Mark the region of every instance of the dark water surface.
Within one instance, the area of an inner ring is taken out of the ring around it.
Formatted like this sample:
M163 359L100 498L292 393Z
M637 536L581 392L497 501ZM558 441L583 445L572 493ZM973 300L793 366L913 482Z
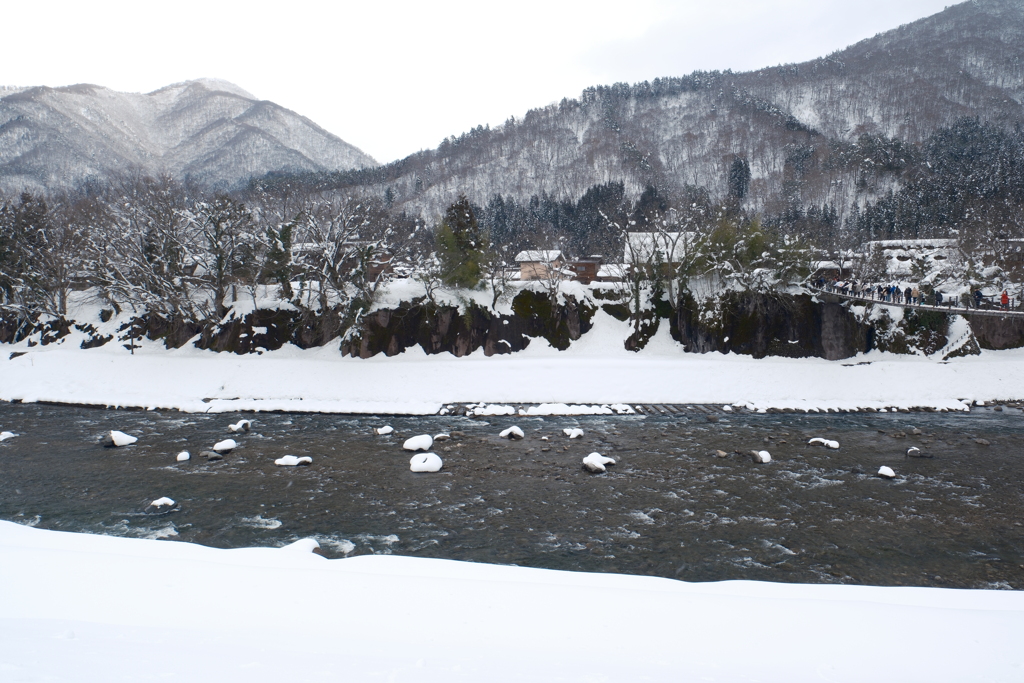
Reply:
M723 414L713 423L699 410L673 417L497 418L422 417L388 418L296 414L216 415L121 411L25 404L0 404L0 428L20 435L0 444L0 518L51 529L189 541L218 547L275 546L306 536L318 538L327 556L388 553L572 570L655 575L693 581L740 579L796 582L1024 589L1024 415L1019 409L976 409L970 414ZM433 447L446 463L438 474L411 474L401 443L409 436L451 431L465 434ZM209 462L198 454L229 435L227 425L242 417L253 419L253 429L223 461ZM580 468L582 457L595 450L619 461L606 475L590 475ZM140 437L136 445L115 449L100 443L111 428ZM272 461L285 454L313 457L312 467L277 468ZM172 513L155 514L146 506L163 495L179 503ZM515 423L527 433L523 441L500 440L498 432ZM769 449L774 462L758 466L745 454L752 449ZM838 452L805 444L818 436L840 441ZM909 460L903 453L913 444L935 457ZM573 425L586 430L584 438L571 441L560 430ZM897 470L892 482L873 476L882 464ZM390 438L373 435L372 427L388 424L397 430ZM175 463L176 452L190 450L192 461ZM713 456L717 448L729 452L727 459Z

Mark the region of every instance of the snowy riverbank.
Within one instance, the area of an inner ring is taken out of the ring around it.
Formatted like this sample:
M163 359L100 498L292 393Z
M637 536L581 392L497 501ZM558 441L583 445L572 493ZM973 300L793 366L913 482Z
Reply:
M1016 638L1024 628L1024 592L726 582L697 584L648 577L586 574L391 556L366 556L330 561L310 553L313 542L302 541L285 549L218 550L190 544L52 532L0 521L0 584L5 587L0 613L0 679L90 682L115 680L388 681L800 681L1018 681L1024 671L1024 657Z
M304 351L291 346L261 354L239 355L198 350L189 346L169 351L156 342L145 342L132 353L116 344L81 351L74 331L64 343L45 346L5 345L4 352L17 357L0 359L0 400L40 401L211 412L283 410L287 411L383 414L435 414L449 403L532 404L735 404L751 408L840 409L928 407L961 411L971 401L1018 400L1024 397L1024 350L994 351L943 362L934 357L893 355L874 352L843 361L687 354L670 337L665 325L640 354L624 351L621 343L629 331L601 312L600 324L565 351L558 351L537 339L525 351L512 355L486 357L480 352L461 359L447 354L428 356L416 348L394 357L342 358L335 344Z

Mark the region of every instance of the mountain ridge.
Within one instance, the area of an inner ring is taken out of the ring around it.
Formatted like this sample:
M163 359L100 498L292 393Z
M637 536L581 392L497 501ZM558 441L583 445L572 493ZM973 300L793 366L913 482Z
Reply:
M74 187L90 180L101 180L127 167L136 167L154 175L166 174L216 187L230 187L270 171L326 171L376 166L373 158L303 116L267 100L259 100L238 86L218 79L201 79L168 85L148 93L125 93L88 83L57 87L40 86L0 89L0 188L10 192Z

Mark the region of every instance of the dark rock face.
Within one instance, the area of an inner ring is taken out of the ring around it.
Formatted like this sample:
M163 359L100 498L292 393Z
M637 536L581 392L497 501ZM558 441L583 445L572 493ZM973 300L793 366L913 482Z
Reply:
M982 349L999 350L1024 347L1024 320L1016 318L1004 318L976 316L969 320L976 339Z
M570 296L565 305L553 307L545 294L523 291L513 301L514 316L496 314L484 308L470 304L460 316L458 308L438 305L422 299L412 302L404 302L396 309L381 309L363 318L360 329L353 337L342 344L342 354L366 358L382 353L392 357L418 344L427 354L450 353L460 358L482 348L487 356L517 352L526 348L532 338L543 337L557 348L564 349L592 327L591 320L595 309L579 304Z
M720 307L710 319L701 316L696 303L690 300L680 307L673 322L673 337L684 345L687 352L706 353L717 351L725 353L732 352L759 358L769 356L796 357L819 357L831 360L847 358L870 349L870 326L861 322L842 304L815 302L809 295L791 296L771 296L746 292L730 292L721 299Z

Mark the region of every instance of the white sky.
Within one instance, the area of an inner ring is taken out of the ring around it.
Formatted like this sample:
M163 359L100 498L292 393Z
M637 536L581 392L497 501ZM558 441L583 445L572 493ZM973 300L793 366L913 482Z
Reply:
M877 33L942 10L951 0L636 0L613 2L606 0L521 0L517 2L296 0L290 2L187 0L160 3L108 0L7 2L3 12L6 29L0 43L0 84L56 86L87 82L125 91L148 92L171 83L202 77L228 79L257 96L297 111L385 163L482 124L494 125L564 97L576 97L586 86L684 75L698 69L745 70L819 57Z

